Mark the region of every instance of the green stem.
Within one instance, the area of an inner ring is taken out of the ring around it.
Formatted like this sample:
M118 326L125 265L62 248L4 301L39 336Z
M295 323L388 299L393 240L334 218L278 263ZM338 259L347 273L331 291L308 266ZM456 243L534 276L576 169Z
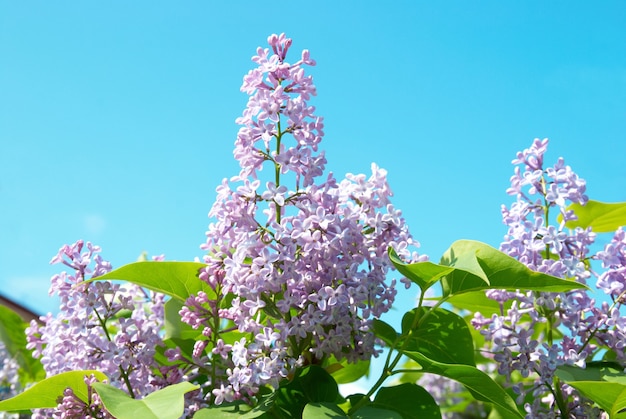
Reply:
M580 348L577 353L580 354L586 347L594 337L600 329L601 326L609 319L607 318L592 331L589 336L584 343ZM623 291L612 304L607 311L609 313L619 304L621 304L621 299L626 295L626 291Z
M433 310L445 302L446 298L442 297L438 302L427 311L421 318L418 311L416 310L408 335L396 340L393 345L390 346L383 370L379 378L364 398L363 398L349 410L349 414L353 413L361 407L370 402L370 398L382 385L390 376L402 372L418 372L415 370L406 370L404 369L394 370L402 358L404 350L409 341L409 338L413 332ZM417 309L422 307L424 299L424 293L420 293ZM397 350L396 345L400 339L402 342L400 346ZM397 351L397 353L393 359L393 361L391 361L393 351Z
M558 378L554 377L554 384L555 390L554 392L555 400L560 411L560 417L563 419L568 419L567 407L565 403Z
M277 124L277 128L278 132L275 136L276 140L276 158L280 153L281 142L283 133L281 129L280 115ZM280 185L280 166L274 158L275 183L277 189ZM282 214L282 206L276 203L275 202L276 208L276 222L280 225Z
M136 398L134 392L130 383L127 371L126 372L120 364L118 367L121 374L123 380L129 392L129 394L133 399ZM104 331L108 341L112 342L112 340L106 326L106 320L101 317L97 310L94 309L94 313L95 313L101 326Z

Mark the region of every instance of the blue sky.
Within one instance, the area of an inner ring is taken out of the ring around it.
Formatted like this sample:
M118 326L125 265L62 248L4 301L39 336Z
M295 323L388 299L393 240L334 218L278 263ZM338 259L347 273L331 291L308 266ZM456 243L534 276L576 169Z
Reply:
M587 183L590 198L611 202L626 200L626 7L622 1L586 2L523 2L329 1L273 7L260 2L64 1L0 1L0 292L40 312L55 311L54 301L47 298L49 278L60 267L47 265L60 246L82 238L103 246L103 256L117 266L134 261L142 251L181 261L200 255L209 210L221 179L239 173L231 152L238 128L234 123L248 100L239 90L243 75L254 66L249 59L270 34L284 32L294 40L295 53L307 47L318 64L311 71L318 89L317 113L325 117L327 167L341 178L348 172L369 174L371 161L388 170L395 197L423 251L436 260L455 239L471 238L497 246L506 230L500 219L500 205L512 202L505 192L513 170L510 161L536 137L550 137L549 160L562 156ZM401 295L404 306L411 303L415 290Z

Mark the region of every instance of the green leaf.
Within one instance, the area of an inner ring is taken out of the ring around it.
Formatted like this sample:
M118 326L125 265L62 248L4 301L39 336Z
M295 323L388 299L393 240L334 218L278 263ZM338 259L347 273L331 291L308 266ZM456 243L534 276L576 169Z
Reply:
M253 419L263 415L267 411L271 409L273 402L268 404L267 402L267 398L263 398L260 405L253 409L242 401L237 401L229 403L224 403L218 406L212 406L208 408L201 409L194 414L193 419Z
M392 326L387 323L383 321L378 319L373 319L373 330L376 336L385 342L390 347L394 345L397 340L399 335Z
M435 264L430 262L424 262L409 264L404 263L398 256L396 252L390 247L388 250L389 259L398 271L408 279L418 285L423 293L443 277L452 271L453 269L449 267Z
M337 384L331 375L322 368L316 365L312 365L303 369L302 373L298 375L297 380L305 395L310 402L335 402L339 396L339 392Z
M278 411L279 416L288 413L287 416L294 417L300 417L306 404L312 402L336 402L339 397L339 393L337 384L329 373L319 366L315 365L310 365L298 371L294 379L284 385L281 385L275 392L275 399L273 412Z
M4 306L0 306L0 341L2 341L10 357L16 360L20 368L20 382L24 385L41 380L45 377L45 373L39 360L34 359L30 350L26 349L27 340L25 330L28 325L19 315L10 309Z
M405 350L420 352L430 359L449 364L456 364L475 365L474 356L475 358L473 338L465 320L453 312L440 308L431 309L427 307L421 307L408 311L402 318L402 332L404 336L408 336L408 343L404 346Z
M344 411L336 405L331 403L325 402L314 402L312 403L308 403L305 407L302 414L302 419L309 419L348 418Z
M588 287L576 282L533 271L515 259L481 242L468 240L461 240L454 243L443 255L441 265L453 267L454 271L445 276L442 281L443 292L446 297L458 294L485 289L534 290L548 292L562 292Z
M616 362L597 361L587 363L585 368L567 365L559 366L556 371L556 375L562 380L566 382L579 381L604 381L619 382L626 385L626 374L623 373L623 368Z
M86 402L88 399L88 390L84 380L86 376L94 375L100 381L108 379L102 372L94 370L80 370L61 373L47 378L35 384L23 392L9 399L0 402L0 411L16 411L43 408L53 408L58 406L57 399L62 396L65 389L71 388L76 396L80 399Z
M345 358L339 363L334 356L331 356L327 370L338 384L345 384L354 382L367 374L370 368L370 360L360 360L355 363L349 363ZM332 368L332 373L328 370Z
M485 290L478 290L480 291L467 292L453 295L446 300L446 302L461 310L465 310L473 313L480 312L483 316L488 317L492 314L499 314L501 305L498 301L488 298L485 293ZM512 302L510 300L504 304L504 313L511 306Z
M598 381L574 381L566 383L578 390L582 395L591 400L608 413L610 418L621 419L626 417L626 413L621 412L626 408L626 385L618 383Z
M106 274L89 280L88 282L102 280L124 280L157 292L163 293L184 302L189 296L194 295L203 290L210 298L214 298L215 293L211 287L203 281L198 278L198 271L207 265L197 262L151 261L149 262L136 262L125 265Z
M184 340L189 339L196 341L198 336L202 334L202 330L196 329L181 320L181 316L179 313L183 306L183 301L172 298L165 303L164 310L164 314L165 332L164 339L180 339Z
M407 383L391 387L384 387L379 390L372 405L372 407L395 411L400 414L403 419L441 419L441 413L438 405L430 393L423 388L415 384Z
M606 203L590 200L584 205L574 203L568 206L566 210L572 210L578 218L577 220L569 221L564 225L568 228L573 229L577 227L585 228L590 227L596 232L613 232L621 226L626 226L626 202L618 203ZM559 215L558 221L562 222L562 215Z
M146 419L177 419L181 417L184 411L184 394L200 387L185 381L177 384L171 385L148 395L142 399L133 399L123 391L110 385L102 383L94 383L92 387L96 390L108 412L118 419L135 419L139 418Z
M611 418L626 418L626 413L620 413L626 406L626 374L624 374L623 369L619 364L612 362L598 361L588 363L584 369L578 367L565 365L558 367L556 373L557 377L569 385L575 388L584 396L595 402L599 406L607 412Z
M12 310L4 306L0 305L0 339L4 344L7 351L11 357L17 355L26 345L26 337L24 332L25 328L23 319L16 313Z
M499 407L502 412L506 412L513 417L520 418L524 417L519 412L512 398L494 381L486 374L475 367L467 365L455 364L445 364L430 359L418 352L404 351L405 355L419 363L422 368L422 372L435 374L452 379L464 385L472 394L474 398L480 401L491 403Z
M378 408L370 406L364 406L351 415L350 416L351 419L403 419L402 415L394 411L385 409Z

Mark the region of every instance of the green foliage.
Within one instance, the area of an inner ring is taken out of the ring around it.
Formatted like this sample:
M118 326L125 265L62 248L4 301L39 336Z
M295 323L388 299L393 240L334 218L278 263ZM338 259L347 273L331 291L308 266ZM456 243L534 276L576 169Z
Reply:
M338 362L333 355L328 362L328 367L325 368L332 376L335 381L339 384L344 384L356 381L364 376L366 376L370 368L370 360L360 360L355 363L349 363L345 358L339 362Z
M496 406L514 417L520 418L524 417L519 412L515 403L508 393L486 374L475 367L467 365L455 364L445 364L429 359L419 352L405 351L404 354L418 363L422 368L422 372L435 374L452 379L464 385L472 394L475 399L492 404Z
M314 364L297 370L291 380L284 380L276 390L258 396L257 402L251 405L238 401L202 409L193 416L198 419L243 418L284 418L301 417L309 419L328 418L441 418L441 410L430 393L414 383L417 375L425 373L436 374L457 381L465 387L465 401L453 407L460 411L473 399L489 404L490 418L522 418L512 398L496 381L476 367L475 339L479 337L462 316L439 306L446 302L465 312L481 311L485 316L502 310L498 303L485 297L484 289L518 289L556 292L584 288L582 284L531 271L518 261L482 243L464 240L453 243L444 254L439 265L429 262L405 264L390 248L389 256L394 266L424 292L437 283L441 283L443 294L433 306L426 306L422 297L417 307L406 312L402 319L400 332L390 324L377 319L372 322L374 334L390 348L383 373L367 395L353 395L345 399L340 396L337 383L350 383L368 374L370 364L367 360L351 364L331 357L325 363L326 369ZM92 280L123 280L172 296L165 305L164 341L169 348L178 347L185 354L190 355L196 340L205 338L200 331L181 321L179 313L187 297L203 291L221 307L229 304L229 296L219 296L206 284L198 279L198 272L205 264L190 262L135 262ZM107 384L95 383L93 387L110 413L120 419L151 418L178 418L183 414L185 394L200 387L189 383L182 383L167 387L138 400ZM612 370L606 362L601 368L588 370L561 368L558 377L594 400L613 417L623 417L622 409L626 408L626 380L621 372ZM0 403L0 409L15 411L44 407L56 407L58 398L66 387L71 387L81 399L87 398L84 374L95 374L100 381L107 378L96 371L74 371L45 379L18 396ZM1 311L0 334L9 351L34 372L25 374L31 378L36 376L38 362L30 367L25 349L24 323L14 314ZM242 334L228 323L228 332L221 335L226 343L240 339ZM389 387L382 387L387 378L396 374L402 374L401 384ZM164 348L158 348L157 360L164 364L168 363L163 355ZM401 370L396 368L403 357L411 359Z
M487 297L484 290L477 291L469 292L453 295L446 299L447 303L452 305L460 310L471 313L480 312L483 316L488 317L493 314L499 314L501 309L501 303L493 299ZM506 311L511 305L511 301L506 302L502 308Z
M171 385L148 395L141 400L132 398L125 392L107 384L101 383L94 383L93 387L100 397L104 405L108 412L118 419L135 419L139 418L152 419L176 419L180 418L184 411L184 395L189 392L197 389L200 387L187 382L182 382L177 384Z
M349 416L352 419L404 419L402 415L394 411L382 409L371 406L365 406Z
M403 346L404 350L420 352L429 358L441 362L474 365L474 346L472 336L465 320L453 312L440 308L430 309L426 307L420 307L406 312L402 320L402 335L407 337L407 343Z
M483 243L469 240L461 240L454 243L444 254L440 263L445 266L454 267L453 271L442 279L442 285L444 297L474 291L487 289L532 290L547 292L563 292L588 287L576 282L562 279L546 274L533 271L517 260Z
M302 419L327 419L348 418L347 414L339 407L331 403L316 402L312 403L308 403L305 407L302 414Z
M593 401L601 408L607 412L611 418L623 419L626 418L626 376L620 366L611 362L591 362L584 369L578 367L565 365L558 368L556 373L559 378L564 382L578 390L581 394Z
M257 407L253 409L248 405L241 401L238 401L230 403L224 403L220 405L202 409L196 412L193 417L195 419L231 419L235 418L240 419L253 419L261 416L265 414L265 412L271 409L273 401L270 404L266 398Z
M397 270L408 279L420 287L422 293L425 293L429 288L446 275L452 272L454 269L448 266L438 265L431 262L422 262L410 264L404 263L393 249L389 248L388 252L390 260Z
M383 321L378 319L374 319L373 324L373 331L375 335L390 347L394 347L396 343L400 336L391 325Z
M24 386L29 383L35 382L45 377L43 367L39 361L34 359L30 350L26 349L27 341L25 331L27 325L18 314L6 307L0 305L0 340L5 346L7 352L11 358L15 359L20 367L19 376L20 374L20 383Z
M566 227L572 229L579 227L583 228L592 227L594 232L600 233L613 232L620 226L626 226L626 202L618 203L605 203L593 200L589 200L584 206L577 203L573 203L566 208L572 210L578 219L566 222ZM559 214L558 222L562 222L562 216Z
M81 371L73 371L61 373L47 378L35 384L23 392L12 398L0 402L0 411L17 411L41 408L53 408L58 406L57 399L62 396L65 389L71 388L76 396L80 399L86 402L88 399L88 388L84 380L88 376L93 375L100 381L108 379L105 375L98 371L94 370L83 370Z
M125 265L108 273L88 281L109 280L123 280L157 292L163 293L184 302L189 296L194 295L201 291L205 292L210 298L214 296L214 292L210 286L198 278L198 271L207 265L202 263L194 262L180 262L152 261L146 262L142 261Z
M183 340L190 339L195 341L197 337L201 335L201 330L195 329L188 324L182 321L179 313L183 306L183 302L181 300L172 298L165 303L164 312L164 326L165 332L164 339L181 339Z
M433 397L424 388L412 383L406 383L391 387L384 387L380 389L375 398L372 407L397 412L405 419L440 419L441 415L439 407Z
M305 407L310 403L325 403L336 404L340 399L337 383L327 371L316 365L311 365L297 371L293 379L282 383L277 390L262 398L258 406L253 409L249 409L241 403L234 403L206 408L199 411L193 418L207 419L217 417L224 418L253 418L260 417L287 418L302 417ZM316 410L313 406L310 410Z
M400 273L419 286L423 292L437 282L441 281L444 298L449 298L465 293L489 289L528 290L534 290L548 292L563 292L587 287L579 283L554 277L550 275L533 271L517 260L483 243L469 240L459 240L454 243L444 254L439 265L429 262L420 262L409 264L403 263L391 249L389 252L391 261Z

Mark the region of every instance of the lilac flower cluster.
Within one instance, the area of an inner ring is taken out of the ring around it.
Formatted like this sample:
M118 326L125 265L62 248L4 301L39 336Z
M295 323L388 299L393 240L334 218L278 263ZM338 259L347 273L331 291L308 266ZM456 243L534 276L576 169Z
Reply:
M56 409L51 412L53 418L66 419L76 419L80 418L89 419L115 419L112 415L108 413L98 395L93 389L91 384L98 381L93 376L84 378L87 385L87 401L84 401L75 395L74 391L70 388L65 389L63 394ZM31 417L38 418L49 417L44 410L39 410Z
M0 340L0 400L8 399L16 395L21 391L21 387L18 374L20 367L17 361L12 357L10 355L4 343ZM3 412L0 412L0 419L17 419L20 415Z
M384 170L373 164L371 176L349 174L341 182L331 175L323 177L326 161L324 152L317 149L323 137L323 121L308 102L317 92L311 76L305 74L305 67L316 64L306 49L295 63L285 61L292 41L281 34L268 37L270 48L259 48L252 60L259 66L245 76L241 90L250 95L247 107L237 122L241 125L235 145L234 155L241 167L239 175L224 181L217 189L217 199L208 215L216 220L209 227L204 246L206 267L199 276L215 291L212 296L200 294L189 299L181 314L184 321L201 330L204 339L197 343L191 360L179 352L169 355L208 370L214 403L251 398L263 384L274 386L298 365L323 362L331 356L353 362L375 355L375 339L370 330L371 319L389 310L396 294L395 281L387 282L386 275L391 265L385 253L390 245L406 259L418 258L407 249L417 244L411 237L400 212L390 204L391 193ZM226 344L224 335L229 332L238 333L239 338ZM263 168L270 172L264 183L260 177Z
M572 278L584 284L593 276L597 277L596 286L608 295L610 302L593 300L584 290L560 293L488 291L487 296L500 304L500 312L486 318L480 313L475 314L472 323L484 335L487 345L486 352L491 353L498 366L498 373L506 378L519 396L518 403L524 403L529 418L578 417L598 417L598 411L592 407L592 403L578 395L572 388L555 380L555 370L562 365L577 365L582 367L606 350L614 354L617 360L625 365L626 318L620 312L624 301L626 258L624 232L619 228L610 244L602 251L592 253L596 235L590 228L569 230L565 226L566 222L575 219L575 214L567 208L570 203L586 204L588 198L585 194L585 184L561 158L552 168L544 166L544 156L549 141L536 139L530 148L518 154L513 164L517 165L508 193L518 198L510 207L502 207L503 220L509 229L500 250L520 260L532 269L563 278ZM600 260L604 271L599 274L593 269Z
M99 256L100 248L88 242L79 241L62 247L51 263L61 263L71 269L69 273L65 271L52 277L50 293L60 296L60 311L56 317L50 314L41 317L42 326L33 320L27 330L27 348L33 350L33 357L39 357L48 377L65 371L96 369L106 374L112 384L123 389L134 397L143 396L161 387L164 377L154 372L158 369L154 358L156 347L163 344L159 332L163 323L163 295L150 294L141 288L132 285L124 287L108 281L83 282L90 278L99 276L111 270L110 264ZM55 414L62 414L66 417L83 417L70 415L73 410L80 411L85 409L72 394L66 394ZM41 418L51 412L39 412Z

